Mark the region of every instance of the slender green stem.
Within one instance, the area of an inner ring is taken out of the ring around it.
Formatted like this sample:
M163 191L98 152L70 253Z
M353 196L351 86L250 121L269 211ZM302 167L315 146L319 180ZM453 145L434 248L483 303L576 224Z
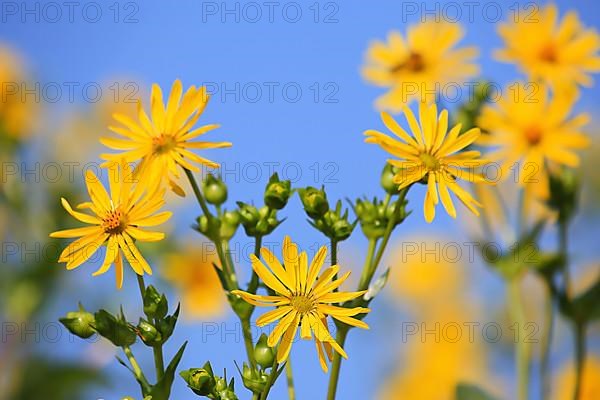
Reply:
M126 356L130 363L133 372L137 379L143 384L147 390L150 386L145 376L138 363L129 346L123 346L123 350Z
M337 247L338 243L333 238L330 243L331 243L331 264L332 266L337 264Z
M289 400L296 400L295 391L293 378L293 374L291 362L291 356L290 354L286 363L285 368L287 383Z
M520 400L526 400L528 397L530 348L529 344L521 334L523 328L526 322L525 313L524 313L520 287L521 277L515 277L508 282L508 287L509 307L512 319L516 324L517 335L516 352L517 383L518 387L518 394L517 398Z
M259 281L258 276L254 270L253 269L251 279L248 288L248 292L254 294L255 294L258 288ZM260 250L262 243L262 236L256 236L255 238L255 242L254 255L258 258L260 258Z
M365 264L364 264L358 286L360 290L365 290L364 287L368 285L368 281L370 273L370 269L372 264L372 260L374 256L377 242L377 239L373 239L375 238L369 240L367 255L365 259Z
M559 235L559 252L563 255L564 259L564 268L562 268L563 278L564 292L569 299L571 298L570 293L570 276L568 256L568 224L566 220L560 219L558 223Z
M242 325L242 330L244 341L246 351L249 362L252 368L256 367L256 361L254 355L254 350L252 334L250 319L250 317L245 318L240 316L240 320Z
M153 346L153 351L155 366L157 381L163 377L164 373L164 362L162 344ZM145 286L144 277L136 274L139 289L142 300L142 308L143 306L143 302L145 291ZM154 319L154 324L158 323Z
M188 169L184 168L185 173L189 181L196 198L205 216L210 219L212 216L210 212L196 180L192 172Z
M554 324L554 296L549 281L546 281L547 291L545 300L544 326L542 334L541 348L540 365L541 400L544 400L549 398L551 391L551 381L549 372L550 358L550 353L553 336Z
M332 361L331 371L328 388L327 396L327 400L334 400L336 396L339 378L341 367L341 356L336 352ZM349 330L347 326L343 325L338 329L336 336L336 341L343 349Z
M275 359L271 368L271 371L267 380L264 391L263 392L260 397L260 400L267 400L270 391L275 382L278 372L279 364L276 359Z
M582 379L585 365L585 353L586 351L585 334L586 329L585 324L577 322L575 325L575 384L573 396L573 400L580 400L581 395L582 383Z

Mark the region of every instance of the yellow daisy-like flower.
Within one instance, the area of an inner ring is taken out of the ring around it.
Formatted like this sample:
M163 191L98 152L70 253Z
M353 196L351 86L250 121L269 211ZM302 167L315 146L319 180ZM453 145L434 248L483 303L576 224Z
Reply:
M497 51L496 55L499 60L519 64L522 70L534 80L540 80L550 85L555 89L567 88L577 84L585 86L591 86L593 81L589 73L600 71L600 57L596 54L600 48L600 37L594 29L586 29L579 20L576 12L570 11L559 23L557 6L553 4L549 4L531 16L531 12L521 12L516 21L499 25L498 31L505 44L505 48Z
M190 171L201 171L193 162L215 169L220 165L194 153L189 149L205 149L231 147L231 142L189 142L195 138L220 126L216 124L207 125L192 129L202 114L209 98L205 88L192 86L183 94L182 81L176 80L173 84L166 107L163 102L163 95L159 85L153 84L151 94L151 118L147 114L138 100L138 122L124 114L116 113L113 117L122 126L109 126L110 130L125 138L102 137L101 142L111 149L125 151L119 154L103 154L102 158L108 160L119 160L123 158L129 162L141 161L139 168L142 180L147 180L151 182L167 180L173 191L180 195L186 195L173 178L178 179L180 175L178 165Z
M200 251L197 246L187 246L184 251L168 255L165 260L164 266L161 270L163 277L177 289L180 295L184 316L190 319L208 320L222 316L226 307L226 299L222 294L223 290L219 279L211 263L219 261L216 256Z
M457 178L478 183L486 182L482 175L474 171L488 162L480 158L480 151L461 151L480 137L480 128L473 128L460 135L462 125L458 124L448 131L448 111L443 109L439 115L435 104L428 106L421 102L419 110L419 123L409 108L404 105L403 110L411 131L410 135L388 114L384 112L381 115L384 125L397 136L398 140L378 131L368 129L364 134L368 136L365 142L377 144L391 154L400 158L400 160L392 159L387 161L400 169L393 180L402 189L422 180L426 182L428 187L424 202L424 215L427 222L432 222L435 216L435 207L440 200L449 215L456 219L456 211L450 194L450 190L470 210L476 215L480 215L477 207L483 206L455 182Z
M118 288L122 288L123 278L123 265L122 254L124 254L132 269L139 275L152 274L152 270L135 245L134 240L142 242L151 242L163 240L165 234L161 232L146 231L142 228L155 226L164 223L171 217L171 213L167 211L156 213L164 204L164 189L147 190L146 185L134 184L131 169L124 160L119 166L114 162L108 170L110 190L110 196L93 172L86 170L86 184L91 201L80 204L76 208L92 210L92 214L75 211L65 198L60 199L66 211L79 221L92 226L63 230L51 233L50 238L79 238L67 246L60 255L58 262L65 262L68 270L76 268L92 257L102 244L106 244L106 253L102 266L92 275L95 276L106 273L114 263L116 267L116 283Z
M387 43L375 41L368 50L366 64L363 68L363 75L366 80L381 87L389 87L390 91L377 100L376 105L379 109L384 109L396 113L400 111L402 106L414 100L426 101L423 96L439 91L445 84L460 82L479 73L479 67L471 61L478 55L478 50L474 47L454 48L464 35L463 29L457 23L437 22L432 20L409 27L405 38L401 33L394 31L389 34Z
M268 337L267 343L271 348L280 343L277 352L277 361L281 363L287 359L299 326L301 339L311 339L313 332L321 367L326 373L328 368L325 358L325 352L331 361L333 349L347 359L347 354L331 335L327 326L326 317L330 316L341 322L352 326L369 329L365 322L351 317L371 311L367 308L344 308L330 304L352 300L362 295L367 291L353 292L333 292L349 277L349 271L338 279L332 280L339 271L339 266L335 265L328 268L319 276L324 263L327 251L325 246L321 247L309 266L306 252L299 253L297 245L291 241L290 236L285 236L283 243L284 265L266 248L261 248L261 255L267 264L268 268L255 256L251 255L253 269L266 285L275 292L275 295L257 295L234 289L231 293L237 295L254 306L277 307L258 318L256 324L261 327L279 320L277 325Z
M495 147L496 151L488 156L494 160L503 160L500 166L501 177L514 179L522 185L531 185L531 189L536 197L544 199L548 196L548 177L546 164L563 165L576 168L581 162L575 150L586 148L589 144L589 139L580 129L589 122L589 117L585 112L569 118L576 98L573 93L557 92L550 98L548 88L536 87L534 91L528 90L526 84L517 83L517 96L503 96L494 106L486 104L478 120L478 125L489 134L482 136L479 144Z

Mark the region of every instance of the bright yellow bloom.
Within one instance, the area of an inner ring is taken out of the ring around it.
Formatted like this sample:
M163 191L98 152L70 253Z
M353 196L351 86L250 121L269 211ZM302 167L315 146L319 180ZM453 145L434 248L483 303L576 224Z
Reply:
M462 125L457 123L448 133L448 111L443 109L438 117L436 104L428 106L421 103L419 110L419 123L409 108L405 106L403 110L411 130L411 136L386 112L381 114L384 125L401 140L394 139L378 131L368 129L365 133L367 143L374 143L401 160L389 159L388 162L399 169L394 181L401 189L421 180L427 181L428 188L424 202L424 214L427 222L432 222L435 216L435 207L441 199L443 205L448 214L456 219L456 211L450 195L451 190L463 204L475 214L479 215L478 207L483 206L455 182L457 178L478 183L486 181L482 175L473 171L488 162L480 158L480 152L472 150L468 151L461 151L479 138L480 132L479 128L473 128L459 136Z
M231 291L254 306L277 307L258 318L256 323L260 328L277 320L280 320L268 338L267 344L272 348L280 342L277 352L277 361L281 363L287 359L299 325L301 339L311 339L314 332L317 351L322 369L327 372L328 368L325 358L325 351L330 361L332 357L331 348L347 359L347 354L331 335L328 329L326 319L328 315L343 323L368 330L368 326L365 322L351 317L371 311L367 308L357 307L352 309L335 306L330 304L352 300L362 295L367 291L353 292L333 292L350 276L349 271L338 279L332 280L339 271L339 266L335 265L328 268L319 276L326 257L327 250L325 246L321 247L309 266L306 251L299 254L297 245L291 241L290 236L285 236L283 244L284 265L266 248L261 248L261 254L269 269L257 257L251 255L253 269L266 285L276 293L268 296L253 294L238 290Z
M596 356L590 355L585 359L581 386L581 390L579 400L595 400L600 398L600 367L600 359ZM563 368L556 382L556 390L553 399L558 400L572 399L575 382L575 370L572 363L567 367Z
M79 238L67 246L61 254L58 261L65 262L68 270L76 268L93 256L100 246L106 243L106 253L102 266L92 275L95 276L106 273L114 263L116 267L116 283L118 288L122 288L123 276L123 267L122 254L124 254L132 269L139 275L152 274L152 270L133 241L150 242L162 240L165 235L161 232L146 231L142 228L155 226L164 223L171 217L171 213L167 211L156 213L164 204L164 189L148 190L147 186L134 183L129 165L123 160L119 166L114 162L108 170L110 190L110 196L93 172L86 170L86 183L91 202L86 202L77 206L78 209L90 209L94 215L73 210L65 198L60 199L66 211L79 221L92 226L64 230L51 233L50 236L56 238Z
M372 44L368 50L366 64L363 68L363 75L366 80L378 86L390 88L390 91L379 98L376 104L379 109L384 109L396 113L400 111L402 106L414 100L425 101L424 95L443 89L445 84L460 82L479 73L479 67L471 61L479 54L475 47L454 48L465 34L459 24L443 22L428 21L409 27L405 38L400 32L392 31L388 36L388 43L377 41Z
M197 246L189 246L183 251L168 255L165 259L164 266L161 270L165 279L174 285L179 292L184 315L190 319L202 319L206 320L222 316L225 310L226 302L221 284L212 264L214 262L218 263L218 259L214 256L200 251Z
M480 144L498 148L489 158L495 160L503 160L500 166L500 172L503 179L511 178L523 185L531 185L537 198L548 198L548 181L547 166L560 165L571 167L578 167L580 161L578 155L573 151L588 147L589 141L580 129L589 122L589 116L583 113L570 118L571 111L577 97L572 93L557 92L550 98L548 89L544 87L536 87L533 91L523 83L509 86L518 89L498 100L496 107L486 104L478 120L478 126L490 134L482 136Z
M230 147L230 142L189 142L195 138L220 126L215 124L202 126L191 130L201 116L209 98L204 87L191 86L182 97L183 90L181 80L176 80L173 84L169 98L165 108L162 91L157 84L152 85L151 102L151 119L145 112L139 100L138 103L138 122L123 114L115 113L114 118L122 126L109 126L110 130L124 138L102 137L101 142L111 149L125 151L119 154L103 154L102 158L109 160L118 160L122 158L129 162L141 161L139 168L143 180L151 182L167 180L173 191L183 196L184 192L173 178L178 179L180 175L178 165L190 171L201 171L193 162L216 169L220 165L194 153L189 149L204 149Z
M589 73L600 71L600 57L596 54L600 48L600 36L592 29L586 29L579 20L576 12L570 11L559 23L557 6L551 3L531 15L531 11L519 13L517 22L513 21L500 25L498 29L500 35L504 40L505 48L496 52L497 59L512 63L517 63L520 67L532 80L541 81L556 89L571 88L578 84L591 87L593 81Z

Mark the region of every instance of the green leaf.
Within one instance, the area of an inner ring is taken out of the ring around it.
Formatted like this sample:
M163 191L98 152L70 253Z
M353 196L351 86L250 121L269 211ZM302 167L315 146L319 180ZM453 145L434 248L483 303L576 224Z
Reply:
M496 400L496 399L478 387L474 385L463 383L459 383L456 388L455 395L455 400Z
M587 322L600 319L600 277L594 285L593 285L583 293L578 296L573 300L572 307L573 312L578 321L583 322Z
M165 370L163 377L154 385L151 388L149 393L144 393L145 396L152 396L152 399L157 400L167 400L169 399L173 381L174 380L175 372L184 352L187 345L187 340L180 348L169 364Z

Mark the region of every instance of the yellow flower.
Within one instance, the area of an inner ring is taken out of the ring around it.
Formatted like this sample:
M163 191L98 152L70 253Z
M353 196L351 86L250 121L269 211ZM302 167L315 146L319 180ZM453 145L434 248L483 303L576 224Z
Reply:
M163 95L159 85L152 85L151 102L151 119L145 112L139 100L138 103L138 122L123 114L115 113L114 118L122 126L109 126L110 130L124 138L102 137L101 142L111 149L125 151L119 154L103 154L102 158L109 160L118 160L122 158L129 162L141 161L139 168L142 180L152 182L167 180L172 190L180 195L185 195L182 189L172 178L179 178L178 165L190 171L201 171L193 162L213 168L217 168L219 164L194 154L190 149L204 149L230 147L230 142L189 142L193 139L220 126L215 124L203 126L192 130L204 110L209 98L204 87L191 86L182 97L183 88L180 80L176 80L173 84L166 108L163 102Z
M590 355L585 361L584 366L579 400L595 400L600 398L600 381L598 378L600 375L600 358ZM575 371L572 363L567 367L563 368L556 381L556 389L554 399L558 400L571 399L573 395L575 380Z
M22 61L14 51L0 44L0 137L5 134L12 139L19 139L27 136L35 129L38 120L37 116L39 107L35 100L37 95L24 93L23 89L30 90L33 85L26 81L28 80L23 72L24 68Z
M455 48L456 44L463 38L464 32L460 25L453 23L428 21L417 25L410 26L405 38L400 32L392 31L388 36L388 43L377 41L372 44L368 50L366 64L363 68L363 75L366 80L381 87L389 87L390 91L378 99L376 104L378 108L388 110L395 113L400 111L402 106L414 100L426 101L421 97L429 93L440 91L445 84L460 82L479 73L478 66L470 62L478 55L478 51L475 47Z
M505 44L505 48L497 51L496 55L499 60L519 64L520 68L533 80L539 80L549 85L554 89L572 88L578 84L591 87L593 81L589 73L600 71L600 57L596 54L600 48L600 36L592 29L586 29L581 23L576 13L572 11L566 14L562 21L558 22L558 10L554 4L549 4L534 14L522 12L517 16L518 20L499 25L498 31Z
M478 207L483 206L455 182L457 178L473 182L485 182L484 176L473 171L488 162L479 158L480 152L472 150L468 151L460 151L475 141L480 135L480 128L473 128L459 136L462 125L458 124L448 132L448 111L443 109L438 117L436 104L428 106L421 103L419 110L420 124L410 109L404 105L403 110L411 130L411 136L386 112L381 114L384 125L401 140L397 140L375 130L368 130L364 133L369 137L364 141L377 144L391 154L402 160L391 159L387 162L400 169L393 181L402 189L421 180L426 181L428 186L424 202L424 214L427 222L432 222L435 216L435 207L441 199L443 205L448 214L456 219L456 211L450 195L451 190L463 204L475 214L479 215Z
M179 292L184 314L191 319L208 319L218 317L224 313L226 303L221 284L212 264L218 261L216 257L198 250L197 246L189 246L183 251L168 255L165 260L164 267L161 271L165 279L174 285Z
M86 170L86 184L91 201L80 204L77 208L91 210L94 215L73 210L65 198L60 199L66 211L76 219L91 226L64 230L51 233L50 236L56 238L80 238L66 246L59 258L59 262L65 262L68 270L76 268L89 259L105 242L107 251L102 265L92 276L106 273L114 263L116 267L116 283L118 288L122 288L123 276L123 267L122 254L124 254L132 269L139 275L152 274L152 270L133 241L147 242L160 241L166 236L161 232L146 231L140 228L156 226L165 222L171 217L171 212L156 213L163 205L164 189L148 190L145 185L134 184L130 167L126 162L122 161L120 166L113 162L108 170L110 190L110 196L93 172Z
M332 355L331 348L347 359L347 355L331 335L327 327L326 319L328 315L343 323L361 328L369 329L365 322L351 317L371 311L367 308L357 307L352 309L335 306L330 304L353 300L366 292L333 292L349 277L349 271L338 279L332 280L339 271L339 266L335 265L328 268L319 277L326 255L326 246L321 247L309 266L306 251L299 254L297 245L291 241L290 236L285 236L283 243L284 266L267 248L261 248L261 254L269 269L257 257L251 255L253 269L266 285L275 292L275 295L264 296L237 290L231 291L250 304L267 307L274 306L278 308L264 314L255 322L260 328L277 320L280 320L268 338L267 344L272 348L280 341L277 353L277 361L281 363L287 359L299 325L301 338L310 340L313 332L321 368L327 373L328 368L325 358L324 350L331 361Z
M581 132L581 128L589 122L589 116L583 113L569 118L576 97L573 92L556 92L550 99L547 87L532 87L522 83L509 86L517 89L512 93L499 99L496 107L489 105L484 106L477 125L490 134L482 136L480 144L497 148L489 158L495 160L503 160L499 170L503 179L511 178L523 185L528 184L538 198L548 198L548 181L547 166L563 165L576 168L580 161L574 150L586 148L589 143L588 138Z

